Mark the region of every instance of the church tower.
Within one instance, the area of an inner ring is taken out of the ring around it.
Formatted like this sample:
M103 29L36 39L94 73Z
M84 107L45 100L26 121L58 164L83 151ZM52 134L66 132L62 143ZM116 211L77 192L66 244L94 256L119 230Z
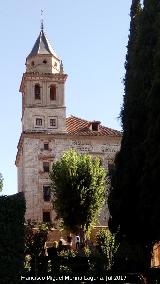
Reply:
M20 92L22 93L22 130L25 132L33 132L42 131L50 133L54 132L65 132L66 128L65 125L66 115L66 111L64 99L64 85L67 75L63 74L63 67L62 63L49 43L47 38L44 32L42 26L39 36L36 41L31 52L26 59L26 71L23 76L20 88Z
M23 75L20 87L20 91L22 94L22 132L18 146L18 151L16 159L16 163L18 170L18 191L23 191L26 199L26 219L33 219L37 221L49 221L53 219L52 205L49 203L50 199L49 174L54 157L54 153L50 150L54 148L54 139L52 139L52 134L62 134L66 133L66 113L64 87L67 76L63 71L63 66L61 61L54 50L51 46L44 32L42 22L40 33L30 53L26 59L26 71Z
M84 119L73 116L66 118L65 95L65 82L68 74L64 74L62 62L59 58L49 42L44 31L42 22L40 33L30 53L26 59L26 70L22 77L20 88L22 96L22 132L19 140L16 160L16 164L18 171L18 192L23 191L26 199L26 213L25 218L41 222L54 222L55 216L51 200L52 198L50 188L49 172L54 162L60 159L64 152L71 148L82 154L91 154L93 157L98 156L101 160L104 167L108 168L120 147L120 143L122 135L119 131L102 126L99 120L88 121ZM101 225L107 224L108 216L106 205L99 219Z

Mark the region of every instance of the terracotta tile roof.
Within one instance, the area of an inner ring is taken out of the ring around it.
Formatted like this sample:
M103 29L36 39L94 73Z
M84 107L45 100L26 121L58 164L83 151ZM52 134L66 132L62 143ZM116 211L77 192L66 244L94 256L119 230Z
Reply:
M68 134L77 135L82 135L101 136L122 136L122 134L121 132L101 125L100 122L94 121L89 121L73 116L69 116L71 117L66 118L66 126ZM92 128L92 123L97 123L99 124L98 128L98 131L93 131Z

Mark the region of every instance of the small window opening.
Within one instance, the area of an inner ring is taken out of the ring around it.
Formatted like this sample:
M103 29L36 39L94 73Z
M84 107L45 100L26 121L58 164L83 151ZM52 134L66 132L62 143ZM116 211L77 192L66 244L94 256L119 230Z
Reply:
M42 61L44 62L42 63L47 64L47 60L46 59Z
M42 126L42 119L40 118L36 118L36 126Z
M44 143L44 150L49 150L49 144L48 143Z
M43 222L51 222L51 219L50 212L43 212Z
M53 100L51 101L56 100L56 86L55 85L51 85L50 88L50 100Z
M56 119L50 119L50 126L52 127L56 127Z
M32 61L31 64L33 67L35 65L34 61Z
M51 197L51 195L50 186L43 186L43 197L44 201L49 202Z
M43 162L43 171L45 172L49 172L50 168L49 170L49 162Z
M99 131L99 127L100 123L99 121L93 121L91 124L91 130L94 131Z
M36 84L34 90L35 96L35 100L40 100L41 99L40 92L40 85L38 84Z

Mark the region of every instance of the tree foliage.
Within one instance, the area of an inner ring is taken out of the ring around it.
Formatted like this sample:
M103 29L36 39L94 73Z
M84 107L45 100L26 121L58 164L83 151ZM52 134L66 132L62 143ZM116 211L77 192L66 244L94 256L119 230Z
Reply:
M153 29L155 40L154 48L153 52L152 75L152 83L151 87L148 91L146 102L148 113L148 130L146 138L144 143L144 147L146 151L145 162L143 171L139 186L141 190L140 195L141 200L144 200L144 203L139 203L139 209L141 222L143 225L144 220L148 219L148 225L150 229L149 233L147 233L150 240L156 241L160 241L160 212L159 208L160 196L159 186L160 160L160 149L159 145L160 133L160 73L160 5L159 1L154 0L152 4L146 1L146 9L150 9L154 18Z
M101 162L99 158L94 158L89 155L82 155L73 150L69 150L62 156L60 160L53 164L52 170L50 174L52 191L53 193L53 206L56 211L58 216L63 219L65 227L74 232L79 232L81 227L84 231L88 231L89 227L95 220L99 212L103 205L105 200L106 188L106 173L104 169L101 165Z
M159 145L158 145L160 129L159 108L159 86L160 88L159 65L160 59L159 54L160 32L159 34L160 20L159 14L160 12L159 0L145 0L142 10L139 0L132 0L130 32L125 66L126 72L124 83L125 92L123 106L121 113L123 132L123 137L120 151L116 157L115 162L115 170L112 179L112 189L109 196L109 207L111 215L110 224L111 231L115 231L120 224L120 231L121 235L125 235L131 240L135 240L150 250L153 242L160 237L159 224L160 215L158 207L160 196L157 185L159 182Z
M119 247L119 244L117 240L116 239L116 234L112 234L109 230L103 229L97 234L97 242L101 250L101 254L104 256L105 260L105 262L106 270L110 270L112 267L114 263L115 256Z
M42 223L43 224L37 224L34 222L28 221L25 225L25 255L29 254L32 257L39 256L44 254L44 247L46 240L47 242L48 231L49 229L47 225Z
M24 223L25 205L25 201L23 193L19 193L11 196L0 196L0 229L1 227L0 234L0 283L18 283L20 276L23 272L24 254Z
M128 44L128 51L126 57L126 64L125 62L126 73L124 81L125 92L123 106L121 113L123 132L123 138L121 144L121 150L117 155L115 161L115 171L112 176L111 185L112 183L112 189L109 196L109 207L112 218L110 224L112 228L116 231L119 225L121 225L120 230L126 233L126 230L132 234L132 226L134 226L137 220L135 219L134 200L136 197L135 190L135 184L138 178L140 169L137 167L137 163L141 164L142 155L137 155L141 147L142 133L144 129L139 128L145 120L144 115L146 114L141 111L143 105L144 110L144 103L142 97L141 90L142 88L141 83L144 79L139 64L139 54L141 53L139 49L140 41L139 34L140 36L140 23L142 19L142 14L139 0L133 0L132 3L130 16L131 16L130 32ZM131 222L127 222L129 218Z

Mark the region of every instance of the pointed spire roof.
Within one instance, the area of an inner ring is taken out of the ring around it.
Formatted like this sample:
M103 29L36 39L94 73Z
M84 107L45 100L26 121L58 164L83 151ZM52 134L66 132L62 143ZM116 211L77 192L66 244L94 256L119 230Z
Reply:
M43 23L41 26L41 30L39 35L32 49L32 50L28 56L27 59L35 56L41 54L41 55L50 54L57 58L58 60L59 58L50 44L43 30Z

